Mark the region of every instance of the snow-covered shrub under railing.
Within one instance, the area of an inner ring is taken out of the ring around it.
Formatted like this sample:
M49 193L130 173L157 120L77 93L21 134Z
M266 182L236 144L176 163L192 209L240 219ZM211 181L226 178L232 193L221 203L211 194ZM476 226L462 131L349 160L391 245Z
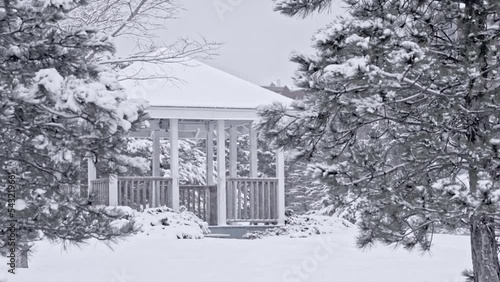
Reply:
M291 215L286 218L285 225L263 231L257 231L248 233L244 235L244 238L249 239L257 239L274 236L286 236L292 238L303 238L317 235L334 233L339 230L343 230L354 227L354 225L345 219L335 216L329 216L314 214L307 214L305 215Z
M139 212L127 207L115 207L128 215L125 219L118 220L114 222L115 228L132 222L139 231L137 235L156 236L161 236L174 239L203 239L205 234L209 234L208 224L199 218L197 216L181 207L181 212L176 212L169 208L165 207L152 208Z

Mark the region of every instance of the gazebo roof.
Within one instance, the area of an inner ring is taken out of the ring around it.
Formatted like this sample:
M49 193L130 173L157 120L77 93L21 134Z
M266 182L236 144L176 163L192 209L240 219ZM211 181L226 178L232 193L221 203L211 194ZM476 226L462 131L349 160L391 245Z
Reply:
M259 106L278 102L286 105L292 103L291 99L253 84L237 77L195 60L191 60L186 63L162 64L139 62L133 64L124 69L122 77L126 79L121 82L129 90L129 97L138 97L146 99L150 104L152 118L186 118L209 119L238 119L238 111L243 120L253 119L248 114L255 116L256 110Z

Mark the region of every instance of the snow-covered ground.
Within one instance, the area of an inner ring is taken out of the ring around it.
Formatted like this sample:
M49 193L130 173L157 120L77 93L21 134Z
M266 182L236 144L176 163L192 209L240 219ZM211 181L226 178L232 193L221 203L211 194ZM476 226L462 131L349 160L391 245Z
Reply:
M305 238L273 237L257 240L215 239L189 240L178 240L157 232L147 235L143 233L115 246L114 251L95 241L81 248L71 247L65 252L59 247L42 242L38 244L29 270L19 270L12 281L17 282L205 282L330 282L334 281L351 282L371 281L390 282L457 282L465 280L459 275L461 271L470 266L469 259L468 238L463 236L441 235L435 236L435 244L432 253L423 255L381 246L364 251L355 248L354 241L356 230L352 228L344 228L330 235L322 235Z

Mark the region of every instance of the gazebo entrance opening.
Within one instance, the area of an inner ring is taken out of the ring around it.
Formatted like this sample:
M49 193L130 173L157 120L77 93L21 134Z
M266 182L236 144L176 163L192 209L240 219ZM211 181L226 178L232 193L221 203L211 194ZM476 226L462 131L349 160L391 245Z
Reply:
M211 225L226 225L241 222L252 224L264 223L269 224L284 224L284 157L282 151L276 151L276 176L266 178L258 177L257 134L252 125L253 118L246 118L241 120L157 118L150 120L150 128L139 132L135 132L129 137L140 138L152 138L152 176L112 176L96 179L95 164L89 160L89 187L95 203L114 206L128 206L137 210L166 206L178 211L184 207ZM205 139L207 160L206 173L206 185L179 184L179 140L184 138L189 139ZM238 135L249 134L249 162L250 172L248 177L239 177L237 169ZM160 177L160 141L163 137L170 140L170 177ZM228 163L226 163L226 152L228 152ZM229 142L226 149L226 138Z

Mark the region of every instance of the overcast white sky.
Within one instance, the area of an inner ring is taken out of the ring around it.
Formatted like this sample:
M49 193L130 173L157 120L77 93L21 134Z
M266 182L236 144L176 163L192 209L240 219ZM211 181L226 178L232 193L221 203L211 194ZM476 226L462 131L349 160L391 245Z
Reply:
M282 84L292 84L292 77L296 67L289 60L290 52L295 51L311 53L312 51L310 38L318 29L323 27L337 15L342 14L342 9L333 7L331 13L316 14L312 17L305 19L290 18L273 11L273 2L269 0L189 0L180 1L186 10L178 15L179 19L168 23L168 29L160 35L163 39L168 40L180 36L188 36L192 37L203 36L208 40L225 43L220 50L220 55L213 59L205 62L222 70L259 85L267 85L280 78Z

